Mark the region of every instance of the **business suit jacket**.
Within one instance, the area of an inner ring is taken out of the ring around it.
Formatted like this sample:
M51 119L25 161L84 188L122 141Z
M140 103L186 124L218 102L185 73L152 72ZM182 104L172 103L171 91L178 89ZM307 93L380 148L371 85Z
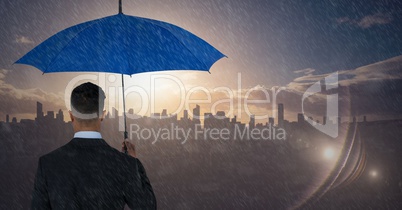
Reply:
M156 201L154 193L146 174L143 166L139 160L121 152L109 146L105 140L101 139L94 139L74 138L67 144L39 158L37 173L35 179L31 209L123 209L126 202L131 209L156 209Z

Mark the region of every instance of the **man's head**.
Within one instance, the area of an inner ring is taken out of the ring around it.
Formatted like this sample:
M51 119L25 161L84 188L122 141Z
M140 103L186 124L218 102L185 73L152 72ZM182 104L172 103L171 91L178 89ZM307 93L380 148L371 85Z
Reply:
M101 121L105 112L103 111L104 107L104 103L105 95L104 91L98 86L92 83L88 82L80 85L75 88L74 89L71 94L71 109L70 116L73 123L76 121L80 124L89 126L96 123Z

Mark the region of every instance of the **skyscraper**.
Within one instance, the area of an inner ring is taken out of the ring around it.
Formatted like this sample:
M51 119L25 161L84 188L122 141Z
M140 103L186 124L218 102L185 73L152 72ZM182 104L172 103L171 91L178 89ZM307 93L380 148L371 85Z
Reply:
M166 118L168 116L167 113L167 109L163 109L162 114L161 113L162 118Z
M37 107L36 120L42 120L44 116L42 104L43 103L37 102Z
M118 110L116 108L112 107L112 112L110 117L116 119L120 118L119 117L118 114Z
M9 123L9 115L7 113L6 118L6 123Z
M301 124L305 122L304 115L302 113L298 113L298 117L297 117L299 125L300 124Z
M188 120L188 110L184 110L184 117L183 115L184 120Z
M196 124L200 124L200 107L201 106L197 105L196 106L193 110L193 122Z
M251 129L255 128L255 115L250 115L249 129L250 128Z
M279 127L283 127L284 121L284 106L281 102L279 105L278 103L278 125Z
M274 126L274 118L273 117L269 117L268 122L271 126Z
M60 122L63 122L64 121L64 117L63 113L61 109L59 109L58 113L56 115L56 120Z

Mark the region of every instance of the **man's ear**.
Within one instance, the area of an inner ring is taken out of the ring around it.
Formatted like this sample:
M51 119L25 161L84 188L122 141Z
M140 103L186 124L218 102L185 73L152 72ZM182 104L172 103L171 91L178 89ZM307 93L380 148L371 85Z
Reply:
M73 116L71 111L69 111L70 118L73 123L75 119L74 120L74 116Z
M100 119L101 119L102 122L105 117L107 112L106 110L105 110L104 109L102 115Z

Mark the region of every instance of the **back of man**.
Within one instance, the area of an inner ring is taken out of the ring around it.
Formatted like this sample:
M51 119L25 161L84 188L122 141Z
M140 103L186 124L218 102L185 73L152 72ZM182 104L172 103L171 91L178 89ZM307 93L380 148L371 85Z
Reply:
M51 209L123 209L126 202L132 210L137 207L141 209L147 209L152 207L156 203L152 188L146 175L143 166L139 160L122 153L112 148L102 139L86 139L74 138L66 145L40 158L38 169L38 175L33 196L33 208L40 207L51 207Z
M110 147L100 134L100 123L103 119L102 116L92 121L82 121L82 119L77 119L78 114L73 114L70 112L75 133L74 138L65 145L39 158L38 168L36 173L31 209L123 209L126 202L131 209L156 209L156 200L150 183L141 162L136 158ZM86 92L88 88L94 89L94 84L86 84L82 84L77 94L84 94L84 101L86 101L85 97L98 97L97 95L93 96L87 96ZM126 144L133 148L127 141Z

